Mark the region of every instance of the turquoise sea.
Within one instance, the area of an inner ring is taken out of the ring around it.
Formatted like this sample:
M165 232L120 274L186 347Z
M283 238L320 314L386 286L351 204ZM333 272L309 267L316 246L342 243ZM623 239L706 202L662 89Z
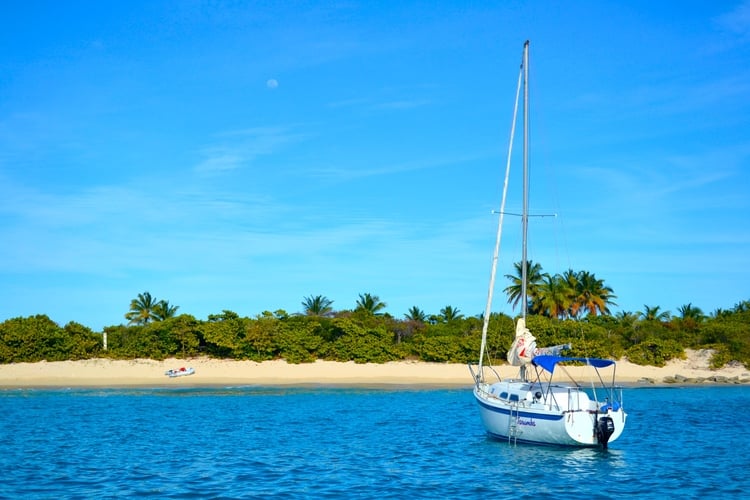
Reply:
M274 496L285 498L576 498L737 498L750 496L750 418L750 387L641 388L625 390L625 404L630 417L626 434L607 449L562 449L508 444L486 438L468 385L465 389L302 388L86 389L51 390L29 389L0 391L0 498L256 498Z

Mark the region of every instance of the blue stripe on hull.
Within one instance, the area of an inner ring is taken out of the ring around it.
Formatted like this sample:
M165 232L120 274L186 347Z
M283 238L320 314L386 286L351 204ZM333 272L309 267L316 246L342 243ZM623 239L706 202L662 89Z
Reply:
M513 414L521 417L532 418L542 420L558 421L563 418L563 414L545 414L533 412L518 411L517 414L514 409ZM490 405L478 399L477 402L485 409L501 414L510 416L511 412L510 409L500 408Z

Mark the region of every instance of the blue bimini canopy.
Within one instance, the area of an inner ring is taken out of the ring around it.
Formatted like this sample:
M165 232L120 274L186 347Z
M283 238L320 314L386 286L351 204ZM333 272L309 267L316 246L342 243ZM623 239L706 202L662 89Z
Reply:
M552 374L557 363L564 362L580 362L598 368L603 368L615 364L615 361L606 359L592 358L586 358L568 357L545 355L534 356L532 360L533 365L539 366L551 373Z

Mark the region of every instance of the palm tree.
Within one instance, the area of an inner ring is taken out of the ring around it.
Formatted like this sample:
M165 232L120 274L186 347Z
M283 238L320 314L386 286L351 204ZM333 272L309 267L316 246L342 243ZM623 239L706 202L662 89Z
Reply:
M564 318L568 313L573 302L571 291L566 281L559 275L551 276L545 273L543 281L539 286L537 296L532 301L530 308L533 313L540 314L551 317Z
M179 306L173 306L169 305L169 302L165 300L161 300L155 305L153 313L153 319L157 321L162 321L175 316Z
M681 319L691 319L699 322L706 318L701 308L693 307L691 303L687 304L682 306L678 310Z
M461 319L465 316L460 314L460 310L449 305L440 310L440 318L446 323Z
M411 307L408 312L408 313L404 315L406 320L411 321L423 323L427 321L428 317L426 313L422 310L416 306Z
M312 316L323 316L325 317L333 315L333 311L332 307L333 301L322 295L312 296L305 297L302 303L305 315Z
M571 302L568 313L570 317L575 318L579 315L582 305L578 298L579 289L581 288L581 282L578 280L582 273L573 271L572 269L568 269L559 279L562 285L566 288Z
M670 319L670 315L669 311L659 312L661 306L650 307L644 304L644 311L639 313L641 319L648 321L666 321Z
M611 287L605 286L603 281L596 278L594 274L585 271L576 272L575 301L572 312L573 317L581 310L585 311L590 315L595 316L599 313L604 314L610 314L608 305L618 305L611 300L616 298Z
M639 315L635 313L628 311L620 311L615 314L615 318L622 323L631 324L638 319Z
M538 290L539 284L543 281L544 277L541 265L530 260L527 260L527 297L531 303L538 295ZM515 308L521 300L522 290L522 263L518 262L513 265L516 271L516 275L505 275L505 277L511 280L512 284L505 288L504 292L508 295L508 302Z
M359 294L359 298L357 301L355 310L362 311L375 315L379 315L383 314L380 311L386 308L388 304L381 302L378 296L367 293L363 294Z
M729 316L731 316L732 312L731 310L726 310L721 308L717 308L712 312L710 316L715 319L720 318L725 318Z
M158 302L151 295L148 291L138 294L137 298L132 300L130 306L130 311L125 314L125 318L129 320L129 324L134 324L143 325L155 319L158 319L156 315L156 310Z

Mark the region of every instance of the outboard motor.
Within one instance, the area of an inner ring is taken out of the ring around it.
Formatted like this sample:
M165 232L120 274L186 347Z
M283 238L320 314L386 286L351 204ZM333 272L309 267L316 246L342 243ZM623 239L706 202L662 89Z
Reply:
M595 428L598 442L606 449L608 446L608 442L615 429L613 419L607 416L599 418L596 424Z

